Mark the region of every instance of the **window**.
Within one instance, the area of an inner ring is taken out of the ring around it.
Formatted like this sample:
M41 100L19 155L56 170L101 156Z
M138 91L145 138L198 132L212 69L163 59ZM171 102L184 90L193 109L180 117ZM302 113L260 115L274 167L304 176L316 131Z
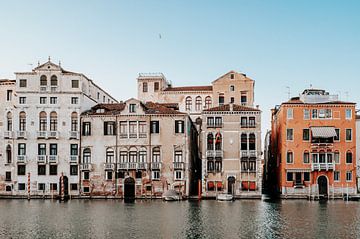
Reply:
M20 191L24 191L25 189L25 183L18 183L18 190Z
M129 124L129 137L132 138L137 138L137 121L130 121Z
M7 171L5 177L6 175L5 180L6 181L11 181L11 171Z
M49 171L50 171L49 175L57 175L57 165L50 165L49 168L50 168Z
M310 119L310 110L308 109L304 109L304 119L306 120Z
M247 92L241 92L241 103L240 101L241 105L246 105L247 101Z
M13 130L12 121L12 114L13 113L9 112L7 114L7 131L12 131Z
M218 99L219 105L223 105L225 100L224 99L224 95L222 94L220 95L219 95Z
M208 160L207 163L207 171L210 172L214 172L215 171L214 168L214 161L212 160ZM212 158L207 158L210 159L214 159Z
M57 104L57 97L50 97L50 104Z
M310 163L310 157L309 152L304 152L303 155L303 163L306 164Z
M8 185L6 185L5 189L7 192L11 192L12 190L12 186Z
M159 91L159 82L154 82L154 91Z
M234 74L230 74L230 79L234 79Z
M197 96L195 100L195 110L198 111L202 110L202 98L199 96Z
M107 102L106 101L106 97L104 95L103 97L103 103Z
M249 136L249 150L256 150L256 138L254 133L250 133Z
M346 129L346 141L351 141L352 139L352 129Z
M352 110L350 109L346 109L345 114L345 118L348 119L352 119Z
M18 165L17 170L19 176L22 176L26 174L26 169L25 165Z
M40 104L46 104L47 98L45 97L40 97Z
M332 118L332 110L330 109L312 109L312 118L315 119L325 119Z
M334 171L334 181L340 181L340 172L338 171Z
M55 112L51 112L50 115L50 131L57 131L57 113Z
M11 101L12 99L12 90L7 90L7 99L6 97L7 101Z
M128 136L128 126L127 121L120 121L120 137L123 138L127 138Z
M136 104L130 104L129 107L129 112L131 113L135 113L136 111Z
M83 124L82 135L85 136L90 136L91 134L91 123L89 122L84 122Z
M286 163L290 164L294 163L293 156L293 152L287 152L287 156Z
M98 101L100 98L100 94L101 93L97 92L97 97Z
M340 156L339 152L335 152L334 155L334 160L336 164L340 164Z
M72 88L79 88L79 80L72 80L71 83Z
M160 171L152 171L152 179L155 180L159 180L160 178Z
M303 129L303 141L309 141L310 139L310 130L308 129Z
M182 120L175 120L175 133L184 133L184 121Z
M50 155L57 155L57 144L50 144Z
M26 97L19 97L19 104L26 104Z
M113 121L106 121L108 122L104 122L104 135L115 135L116 133L115 126L115 122Z
M183 162L182 153L182 151L178 151L180 150L176 151L175 150L174 161L175 162Z
M336 134L335 138L334 136L334 141L340 141L340 129L336 128L335 130Z
M71 115L71 131L78 131L78 116L76 112L73 112Z
M112 148L108 148L106 151L106 163L113 163L114 161L114 150Z
M46 175L46 165L38 165L38 175Z
M151 121L150 124L151 126L150 130L151 132L149 133L159 133L159 121Z
M111 171L107 171L106 174L106 180L112 180L113 176L113 172Z
M43 74L40 78L40 86L47 86L47 77L44 75Z
M21 88L26 87L27 87L27 80L25 79L20 79L19 84L19 85Z
M76 165L70 165L70 175L73 176L77 176L78 174L78 166Z
M287 109L287 119L293 119L293 109Z
M46 112L43 111L39 113L39 131L46 131L47 129L47 116Z
M185 103L185 110L191 111L192 105L192 99L189 95L187 98L186 96Z
M235 101L234 97L231 97L230 99L230 103L234 103Z
M139 121L139 137L142 138L146 138L147 136L147 125L145 121Z
M51 77L50 84L52 86L57 86L58 84L57 76L56 75L52 75Z
M57 191L57 183L50 183L50 190L55 191Z
M214 138L212 133L209 133L207 136L207 150L214 150Z
M287 132L286 138L288 141L292 141L293 139L293 129L287 129L286 134Z
M318 113L317 109L312 109L312 119L317 119L318 117Z
M230 85L230 91L233 92L235 91L235 86L234 85Z
M78 184L74 183L71 183L70 186L70 190L75 191L79 190L78 189Z
M18 146L18 155L26 155L26 144L24 143L19 143Z
M89 180L90 177L90 173L87 171L83 173L83 180Z
M79 98L77 97L71 97L71 104L78 104Z
M310 173L308 172L304 172L304 176L303 174L304 178L304 181L308 181L306 182L310 181Z
M42 143L38 144L38 155L46 155L46 144Z
M129 162L128 161L128 155L126 151L120 151L120 162L125 163Z
M145 82L143 84L143 92L148 92L148 84L149 83Z
M89 148L85 148L83 151L83 162L84 164L92 162L91 161L91 150Z
M350 171L346 171L346 181L352 181L352 172Z
M217 132L215 135L215 150L221 150L222 148L222 136L220 132Z
M248 146L247 148L247 135L246 133L242 133L241 136L241 150L247 150Z
M293 173L291 172L287 172L286 176L287 174L287 179L285 180L289 181L293 181Z
M11 146L9 145L7 145L6 150L6 163L10 164L12 161L12 153Z
M153 150L152 155L152 162L161 162L160 153L160 149L157 147L156 146Z
M210 96L207 96L205 99L205 109L207 109L211 108L212 102L212 100Z
M142 178L142 171L136 171L135 174L135 178L139 179Z
M346 163L348 164L352 164L352 160L353 162L352 157L352 152L348 151L346 154Z
M182 180L182 171L177 170L173 173L175 174L175 180Z

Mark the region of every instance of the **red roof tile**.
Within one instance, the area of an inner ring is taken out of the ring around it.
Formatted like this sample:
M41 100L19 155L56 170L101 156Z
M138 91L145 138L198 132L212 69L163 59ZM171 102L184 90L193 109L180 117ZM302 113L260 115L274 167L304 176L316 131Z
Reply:
M212 91L212 86L186 86L182 87L170 87L163 90L165 91Z
M235 104L233 104L233 111L239 111L237 112L244 111L260 111L259 109L255 108L248 107ZM230 111L230 104L225 104L225 105L214 107L203 111L207 112L222 111Z

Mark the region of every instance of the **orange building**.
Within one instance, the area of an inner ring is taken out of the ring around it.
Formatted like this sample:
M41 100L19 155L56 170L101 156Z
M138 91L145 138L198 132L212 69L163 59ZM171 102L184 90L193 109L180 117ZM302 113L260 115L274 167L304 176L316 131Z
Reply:
M322 196L337 197L346 194L356 194L356 136L355 103L339 101L337 95L329 95L329 93L323 90L311 89L306 89L299 97L295 97L272 110L272 128L270 141L272 158L276 174L276 189L284 196L306 197L308 196L315 197Z

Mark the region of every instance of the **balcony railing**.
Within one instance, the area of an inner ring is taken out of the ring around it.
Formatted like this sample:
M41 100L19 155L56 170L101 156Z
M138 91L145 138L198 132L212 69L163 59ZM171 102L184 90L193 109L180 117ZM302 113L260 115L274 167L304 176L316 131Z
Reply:
M117 165L118 169L124 170L127 170L128 166L128 163L124 162L120 162L122 163L118 163L118 167Z
M176 162L172 163L174 164L174 169L181 169L181 170L185 169L185 165L184 162Z
M254 123L241 123L241 128L256 128L256 124Z
M47 138L47 131L37 131L37 138Z
M107 170L114 170L115 166L115 164L111 163L104 163L104 169Z
M47 86L40 86L40 92L46 92L47 90Z
M221 150L207 150L206 153L206 157L221 157L222 159L223 155L223 151Z
M51 92L57 92L58 90L58 86L51 86L50 88Z
M53 138L58 139L59 135L59 131L49 131L48 134L48 138Z
M40 164L46 164L46 160L47 156L45 155L38 155L37 158L37 163Z
M151 169L154 170L160 170L161 168L161 163L159 162L152 162L151 165Z
M247 157L255 158L257 157L257 153L256 150L242 150L241 153L241 157L244 158L249 158Z
M13 131L5 131L4 134L4 138L11 139L13 138Z
M128 134L126 133L120 133L120 138L128 138Z
M79 139L79 132L77 131L70 131L70 139Z
M137 162L137 169L140 169L145 170L147 168L147 164L143 162L139 162L138 164Z
M73 164L78 164L78 155L70 155L70 163Z
M27 137L27 132L25 131L17 131L16 134L17 139L26 139Z
M139 138L147 138L147 134L145 133L139 133Z
M17 163L20 164L25 164L26 163L26 159L27 159L26 155L18 155L17 158Z
M130 133L129 136L129 138L137 138L137 134L135 133Z
M129 162L128 165L128 169L137 169L137 163L135 162Z
M207 123L207 128L222 128L223 127L223 123L222 122L214 123L216 122L212 123Z
M326 170L324 171L334 170L335 168L335 163L333 162L331 163L312 163L311 166L312 171L317 171Z
M80 170L83 171L91 171L92 169L92 165L89 163L84 163L80 165Z
M48 160L50 164L57 164L58 162L58 155L49 155Z

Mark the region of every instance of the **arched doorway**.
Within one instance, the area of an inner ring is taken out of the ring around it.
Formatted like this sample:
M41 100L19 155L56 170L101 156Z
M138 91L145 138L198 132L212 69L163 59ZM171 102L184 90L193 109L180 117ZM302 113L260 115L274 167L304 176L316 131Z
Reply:
M124 181L124 198L125 202L130 202L135 200L135 180L131 177L126 177Z
M233 194L233 192L235 184L235 177L231 176L229 177L228 178L228 194Z
M328 193L328 182L326 176L319 176L317 182L318 180L318 185L319 195L327 195Z

